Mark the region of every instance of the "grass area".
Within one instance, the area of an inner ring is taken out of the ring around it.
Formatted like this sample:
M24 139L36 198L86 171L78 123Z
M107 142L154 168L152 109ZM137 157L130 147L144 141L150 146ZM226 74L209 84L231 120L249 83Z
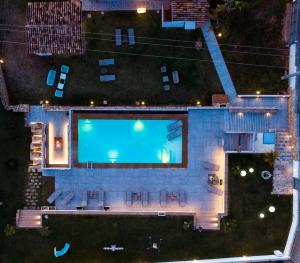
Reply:
M229 46L225 45L220 47L224 50L248 52L263 54L268 54L268 55L262 55L242 53L235 53L223 52L226 61L239 62L251 64L271 65L272 66L278 65L288 68L288 58L289 52L285 42L283 42L282 37L283 22L286 5L289 0L243 0L241 11L234 12L227 16L224 27L222 28L223 36L220 40L220 44L226 44L245 45L248 47ZM288 85L287 81L283 81L279 78L285 74L285 69L278 69L261 67L230 65L229 63L228 67L234 83L239 94L254 94L256 90L260 90L262 94L279 94L285 91ZM279 50L256 48L251 48L251 46L284 49L286 50ZM269 54L278 56L268 56Z
M270 254L276 249L283 250L291 222L291 196L274 196L270 194L272 187L272 181L263 181L260 176L260 170L272 170L260 155L231 155L229 159L229 185L230 195L229 216L222 220L222 231L206 231L201 233L195 232L190 229L185 230L183 226L184 221L192 222L192 218L168 217L164 218L150 217L92 217L70 216L52 216L46 221L51 230L49 236L43 236L37 231L17 231L17 235L5 239L2 256L5 263L9 258L9 262L37 262L42 258L45 263L54 262L53 251L54 246L60 247L66 242L71 242L71 251L64 257L59 262L106 262L110 263L117 262L146 262L201 258L211 258L232 256ZM101 248L114 243L125 247L125 251L117 253L104 252ZM150 235L154 242L162 238L161 252L146 249ZM254 174L243 177L239 176L239 169L247 169L252 166L255 170ZM274 214L267 212L269 205L273 205L277 208ZM265 212L266 216L263 220L258 218L259 212ZM35 253L27 253L31 250Z
M88 105L91 99L100 104L106 98L112 105L134 105L136 100L145 100L148 105L170 105L193 104L199 99L205 104L211 104L211 94L222 92L218 77L212 63L189 60L180 60L166 57L177 57L206 60L211 60L207 50L196 51L194 47L194 41L200 37L200 32L188 32L182 29L167 30L161 29L161 16L155 12L148 12L140 16L135 12L108 12L103 15L94 12L91 19L84 17L83 30L95 33L101 33L105 35L93 34L87 34L87 52L81 56L59 56L51 58L39 57L27 54L23 46L19 46L8 44L4 46L4 56L5 60L4 69L10 96L14 103L20 102L33 104L46 99L52 103L61 104ZM54 98L54 88L47 87L45 83L47 72L53 66L59 68L62 63L69 65L71 69L65 89L65 95L63 100ZM168 39L180 39L174 42L153 39L136 39L137 43L134 48L130 48L126 43L120 48L116 48L114 42L114 30L117 26L123 28L123 34L127 34L127 27L134 27L136 36L143 36ZM99 82L100 68L97 61L101 58L115 58L116 66L109 68L109 72L117 75L117 81L109 83L103 83ZM181 82L178 86L171 85L171 92L164 92L162 86L162 76L159 69L163 64L167 66L169 78L171 79L171 70L178 70ZM22 33L17 35L11 32L5 37L9 39L22 38ZM127 53L127 55L117 53L103 52L104 51ZM185 48L171 47L176 45L189 47ZM182 41L193 41L187 43ZM137 56L139 54L147 56ZM15 57L19 58L16 62Z

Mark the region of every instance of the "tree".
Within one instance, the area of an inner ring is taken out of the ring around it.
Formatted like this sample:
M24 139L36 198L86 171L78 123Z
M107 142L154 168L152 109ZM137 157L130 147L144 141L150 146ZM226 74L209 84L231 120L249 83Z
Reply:
M15 235L16 231L15 227L11 225L7 224L4 230L5 235L6 237L10 237L14 235Z
M263 160L267 163L272 167L273 167L275 162L278 158L279 155L277 151L271 151L267 153L264 153L263 156Z

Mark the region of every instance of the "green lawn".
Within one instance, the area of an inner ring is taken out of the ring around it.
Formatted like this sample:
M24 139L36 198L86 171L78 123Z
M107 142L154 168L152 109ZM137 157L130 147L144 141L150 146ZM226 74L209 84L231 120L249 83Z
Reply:
M203 104L209 105L211 101L211 93L222 93L218 77L212 63L170 58L166 57L177 57L193 59L211 60L207 50L196 51L194 47L194 41L201 37L199 32L188 32L182 29L167 30L161 29L161 16L155 12L148 12L140 16L135 12L108 12L103 15L94 12L90 20L84 14L83 31L102 33L106 35L88 34L86 54L79 56L62 56L51 58L43 58L27 54L23 46L4 45L4 55L5 61L4 70L12 102L18 102L35 104L47 99L53 104L63 104L88 105L90 100L94 100L96 104L102 103L103 99L107 99L112 105L135 105L136 100L145 100L148 105L170 105L193 104L200 99ZM53 63L58 69L62 63L69 65L71 69L65 89L64 99L54 99L55 87L46 87L45 82L47 73ZM114 31L115 27L122 27L123 34L127 34L127 27L134 27L136 36L143 36L168 39L179 39L179 41L173 42L154 39L136 39L137 45L132 49L125 42L121 48L116 48L114 42ZM109 73L115 73L117 78L116 82L106 83L99 83L100 69L98 63L99 58L115 58L116 66L109 68ZM160 66L167 66L169 79L173 70L178 70L181 82L175 86L171 84L171 92L163 92ZM20 42L23 34L9 33L6 38L15 40L16 36ZM120 52L128 54L119 54L109 52ZM189 48L172 47L177 45ZM18 56L18 60L12 59Z
M59 260L61 262L145 262L177 260L199 258L210 258L247 255L271 254L276 249L283 250L285 245L291 221L291 197L283 196L274 196L270 194L272 187L272 181L265 181L260 178L260 171L267 169L271 170L268 164L264 162L261 156L247 155L232 155L229 159L229 186L230 194L229 217L222 220L222 230L198 233L191 230L184 230L183 225L184 221L192 222L192 218L168 217L163 218L151 217L92 217L70 216L52 216L46 221L51 230L49 237L44 237L37 231L18 231L15 236L2 239L4 245L2 254L3 262L33 262L38 262L42 258L44 263L57 261L53 255L53 247L56 245L60 247L66 242L71 242L71 249L69 254ZM151 235L154 242L162 238L161 252L147 250L148 239ZM117 253L103 252L101 248L115 243L125 247L125 251ZM239 176L239 169L247 169L252 166L255 170L255 174L244 177ZM273 214L267 212L269 205L274 205L277 211ZM263 220L258 217L259 212L264 212L267 216Z

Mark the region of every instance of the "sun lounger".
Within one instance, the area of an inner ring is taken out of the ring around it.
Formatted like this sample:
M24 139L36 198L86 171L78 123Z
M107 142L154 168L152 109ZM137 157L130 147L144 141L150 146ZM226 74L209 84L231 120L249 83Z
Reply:
M61 72L67 74L68 74L69 70L69 66L65 65L62 65L61 68Z
M160 203L161 207L165 207L167 204L167 192L164 190L163 189L160 193Z
M80 206L82 207L86 207L87 205L87 190L83 190L82 193L81 199L81 203Z
M49 70L46 83L48 84L46 85L53 86L54 84L56 75L56 71L54 70Z
M112 75L100 75L100 81L102 82L106 82L115 81L116 79L115 75L114 74Z
M148 206L149 202L149 192L145 191L143 191L142 194L142 205L144 206Z
M130 46L136 45L135 44L135 35L134 30L133 28L129 28L128 31L128 41Z
M55 97L62 98L63 96L63 91L61 90L56 90L55 93Z
M181 127L175 130L171 133L167 135L168 142L169 141L171 141L176 138L180 136L182 136L182 129Z
M132 206L132 192L126 192L126 205L128 206Z
M180 82L179 78L178 71L173 71L172 74L173 82L174 84L178 84Z
M110 59L100 59L99 62L99 66L108 66L116 64L115 63L115 62L114 58Z
M179 194L179 206L183 207L184 205L185 207L186 203L187 196L185 191L180 191Z
M100 189L99 192L98 201L98 205L99 209L104 209L105 195L105 194L104 190Z
M170 89L170 85L166 84L168 85L163 85L164 92L165 91L169 91Z
M61 203L62 205L66 205L73 199L75 195L74 192L70 191L69 191L65 196L62 201Z
M208 183L208 189L207 187L208 192L221 196L223 195L223 191L220 189L212 185L209 185Z
M167 126L167 130L170 132L180 127L182 127L183 123L182 124L182 120L177 120L177 121L172 123Z
M220 169L219 165L214 164L209 162L206 162L202 161L202 164L205 169L215 171L219 171L219 167Z
M115 45L117 46L121 46L122 44L122 33L121 29L115 29Z
M48 203L51 204L62 194L62 191L58 189L59 190L57 190L50 195L47 200Z

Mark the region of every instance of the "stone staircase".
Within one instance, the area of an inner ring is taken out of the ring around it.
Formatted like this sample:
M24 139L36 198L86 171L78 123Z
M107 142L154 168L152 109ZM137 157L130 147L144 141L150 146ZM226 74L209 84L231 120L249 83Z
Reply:
M194 228L197 229L197 227L201 227L205 230L220 230L220 222L219 217L217 213L211 213L205 212L205 213L198 211L194 217Z
M27 185L25 193L25 209L36 209L38 206L39 200L40 188L42 184L42 173L36 171L34 172L29 172Z
M293 161L292 152L291 139L287 131L276 131L276 138L275 151L278 152L278 159L274 162L273 185L273 189L272 194L279 194L283 195L292 194L293 184Z
M41 211L39 210L18 210L16 216L16 227L19 228L42 228L42 222Z

